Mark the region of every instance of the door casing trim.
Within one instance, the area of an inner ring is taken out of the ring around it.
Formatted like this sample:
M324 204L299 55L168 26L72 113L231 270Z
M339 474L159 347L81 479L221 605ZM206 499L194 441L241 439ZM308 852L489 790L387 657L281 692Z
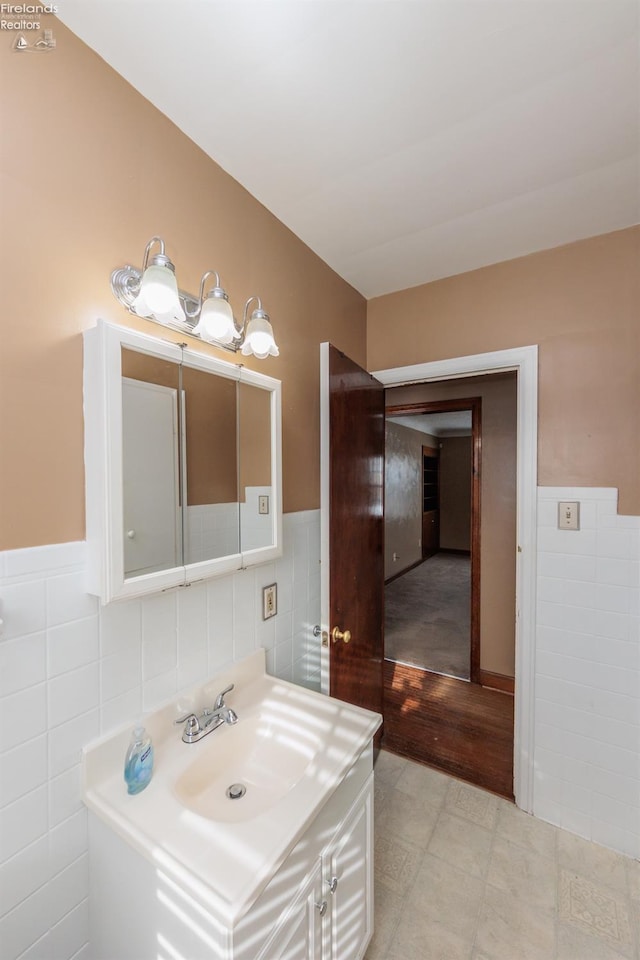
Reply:
M330 475L329 470L330 454L329 403L329 342L322 342L320 346L320 521L321 560L320 569L321 593L321 631L322 641L320 649L321 679L321 692L328 696L330 692L330 651L328 638L330 629L329 617L330 553L329 516L330 494Z
M537 436L538 346L532 345L522 347L373 371L372 375L387 387L393 387L509 371L517 372L517 494L516 519L517 541L516 564L515 682L514 750L514 792L516 805L530 814L533 810L535 706L535 669L537 530Z

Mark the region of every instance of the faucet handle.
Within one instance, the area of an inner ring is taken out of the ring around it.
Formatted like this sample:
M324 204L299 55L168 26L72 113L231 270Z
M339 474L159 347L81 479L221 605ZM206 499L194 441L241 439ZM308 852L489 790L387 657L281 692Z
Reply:
M185 732L189 734L194 734L200 732L200 726L198 718L195 713L189 713L184 716L174 720L174 724L178 725L186 722Z
M214 710L218 710L225 706L224 702L224 698L227 694L233 690L235 685L232 683L221 692L217 697L214 706Z

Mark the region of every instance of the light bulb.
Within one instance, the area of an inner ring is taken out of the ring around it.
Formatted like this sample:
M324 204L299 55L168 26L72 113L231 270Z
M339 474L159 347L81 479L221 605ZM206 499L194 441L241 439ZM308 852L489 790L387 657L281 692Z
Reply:
M193 331L203 339L209 342L215 341L226 344L231 343L234 338L236 339L240 336L235 326L231 306L225 298L217 296L209 296L202 306L198 322Z
M265 314L260 311L255 311L248 324L244 343L241 351L243 355L253 354L259 359L264 359L268 356L279 356L279 351L274 339L272 327Z
M153 264L146 268L141 285L140 296L153 313L165 314L171 312L177 304L179 308L178 290L175 275L168 267Z

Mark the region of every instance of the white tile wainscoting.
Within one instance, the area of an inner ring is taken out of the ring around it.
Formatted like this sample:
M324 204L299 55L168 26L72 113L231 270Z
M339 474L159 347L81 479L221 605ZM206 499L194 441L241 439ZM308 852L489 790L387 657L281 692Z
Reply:
M188 563L200 562L217 556L230 555L243 551L258 548L272 542L273 494L271 486L245 487L245 501L215 504L215 503L186 506L186 540L185 553ZM265 515L259 512L259 496L268 497L268 511Z
M230 503L187 505L185 529L185 551L186 563L197 563L217 556L232 555L240 551L240 516L239 505L236 501Z
M538 572L535 693L535 748L534 815L631 857L640 858L640 517L618 515L616 489L542 487L538 491ZM559 501L580 502L580 530L558 530L557 513Z
M80 799L79 750L85 742L123 722L130 722L186 686L262 645L267 649L269 672L317 687L319 680L319 649L310 629L320 618L319 511L284 515L284 557L275 563L155 597L119 602L102 609L83 587L85 545L80 543L0 553L0 616L5 621L0 646L0 939L4 960L90 960L87 905L88 867L85 812ZM640 855L640 518L616 515L616 490L540 488L538 492L538 596L535 692L535 771L534 812L538 817L636 858ZM557 531L557 502L569 500L581 503L581 530ZM261 587L278 582L278 616L263 623Z
M283 558L226 577L145 598L117 602L103 608L84 588L85 544L81 542L0 553L0 616L3 621L0 652L0 950L3 960L89 960L87 820L80 796L80 749L85 743L114 727L135 720L181 690L262 646L266 648L269 673L319 689L319 646L311 631L320 618L319 510L284 515ZM262 586L278 582L277 617L262 621Z

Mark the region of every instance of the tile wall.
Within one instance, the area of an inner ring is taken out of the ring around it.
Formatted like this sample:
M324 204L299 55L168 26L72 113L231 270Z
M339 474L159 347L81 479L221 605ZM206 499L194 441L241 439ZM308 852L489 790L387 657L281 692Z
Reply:
M272 542L272 490L270 486L246 486L245 491L245 501L240 502L240 540L243 550L251 550ZM259 499L262 495L267 497L268 513L260 515L259 508Z
M87 818L80 796L80 751L84 743L120 724L133 721L182 689L262 646L266 648L268 670L275 675L319 688L319 647L311 631L320 618L319 511L308 511L284 516L284 549L282 559L217 580L149 597L103 606L84 591L85 543L75 543L0 553L0 758L0 952L5 960L89 960ZM278 583L278 614L273 619L262 621L262 585Z
M640 859L640 518L617 515L617 491L612 489L544 487L538 490L538 588L535 694L535 760L534 815L615 850ZM559 500L580 502L580 531L557 529L557 507Z
M181 689L263 645L271 673L316 687L319 683L319 647L310 630L320 617L319 511L285 515L283 559L209 583L101 608L84 590L85 544L79 543L0 553L0 616L4 620L0 642L0 943L6 960L89 960L87 899L88 867L85 812L80 799L80 748L89 740L152 709ZM615 490L539 488L534 814L613 849L640 858L640 518L617 516ZM576 499L581 504L581 528L578 532L557 530L557 502ZM278 615L270 621L261 621L262 585L278 583Z
M264 546L272 541L272 488L269 486L245 487L245 501L216 504L203 504L188 506L186 513L186 549L187 563L199 562L213 557L238 553L241 545L243 550L250 550ZM259 512L259 496L266 496L268 500L268 511L265 515Z
M236 501L231 503L187 505L185 528L185 551L186 563L196 563L213 557L237 554L240 550L239 541L239 505Z

